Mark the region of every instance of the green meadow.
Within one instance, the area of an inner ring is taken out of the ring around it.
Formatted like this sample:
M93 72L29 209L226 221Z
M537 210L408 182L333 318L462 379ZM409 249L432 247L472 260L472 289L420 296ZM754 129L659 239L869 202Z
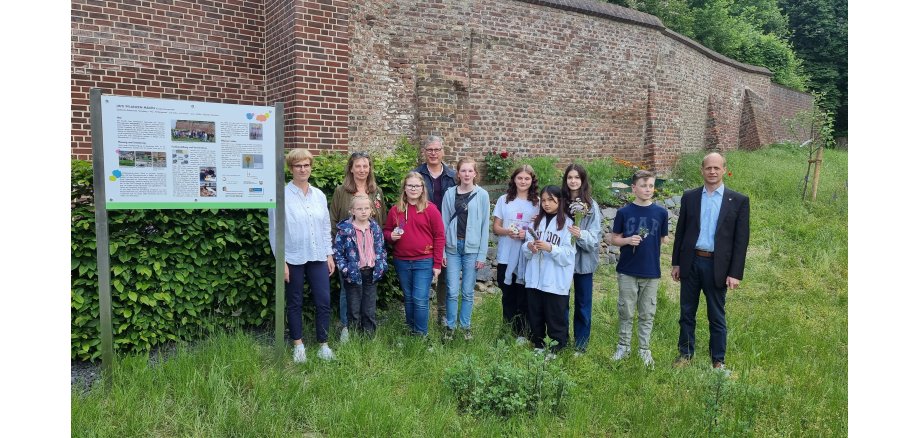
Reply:
M751 197L751 240L741 289L729 291L726 308L729 328L726 362L732 372L727 376L713 371L707 359L708 328L704 302L699 308L697 332L697 357L687 368L673 368L678 332L678 284L666 277L661 280L652 346L656 367L647 369L635 353L622 363L611 362L618 324L616 276L613 265L604 265L595 275L592 336L587 354L576 358L569 348L552 362L574 382L558 409L506 416L462 410L447 380L448 370L466 358L475 358L485 367L495 363L523 369L534 363L532 349L517 346L501 322L500 294L479 295L473 313L474 340L441 342L433 329L428 340L405 336L400 303L378 313L380 327L374 340L355 336L346 345L330 340L337 360L323 363L316 356L316 343L308 344L307 364L292 364L289 349L279 353L266 338L246 331L207 334L201 342L178 346L175 352L163 357L118 356L109 389L98 383L88 390L74 386L71 396L71 433L75 437L188 436L202 437L349 436L574 436L757 436L846 436L848 423L847 252L847 153L832 150L826 151L817 201L801 200L808 155L801 149L784 144L753 152L729 152L726 185ZM682 179L687 187L699 185L702 153L683 157L670 177ZM671 243L662 249L662 273L669 275ZM312 338L312 323L304 325L308 341Z

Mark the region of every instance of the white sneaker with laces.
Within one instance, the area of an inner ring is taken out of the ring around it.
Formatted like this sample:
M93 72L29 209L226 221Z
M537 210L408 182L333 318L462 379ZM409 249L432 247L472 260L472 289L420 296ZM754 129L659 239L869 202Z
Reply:
M540 355L544 354L544 349L542 348L534 348L534 354L536 355Z
M545 361L549 361L553 360L557 358L557 355L554 353L548 353L545 358Z
M343 327L343 328L340 334L340 343L344 343L343 344L348 342L350 337L349 331L347 327Z
M639 355L643 362L645 366L649 367L653 367L654 365L654 361L651 354L650 350L646 349L640 349L639 354Z
M618 344L615 352L612 358L615 361L619 361L627 357L630 353L630 347Z
M319 349L317 355L320 359L328 361L329 360L333 360L335 357L333 351L329 348L327 344L322 344Z
M516 338L516 345L521 346L525 345L529 342L528 341L525 337L520 336Z
M299 344L294 347L293 354L293 361L296 363L302 363L306 362L305 348L303 344Z

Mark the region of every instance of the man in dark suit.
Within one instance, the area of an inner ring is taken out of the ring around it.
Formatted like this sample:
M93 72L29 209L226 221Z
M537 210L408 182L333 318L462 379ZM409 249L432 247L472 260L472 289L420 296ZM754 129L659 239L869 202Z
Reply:
M675 364L679 366L686 365L694 355L696 318L701 289L706 299L710 335L709 350L713 368L724 370L727 330L725 314L725 302L727 290L737 288L742 280L749 237L749 220L750 210L748 197L724 187L725 157L714 151L704 157L701 170L705 182L702 187L686 191L682 197L672 256L672 279L681 283L680 296L680 331L678 343L679 356Z

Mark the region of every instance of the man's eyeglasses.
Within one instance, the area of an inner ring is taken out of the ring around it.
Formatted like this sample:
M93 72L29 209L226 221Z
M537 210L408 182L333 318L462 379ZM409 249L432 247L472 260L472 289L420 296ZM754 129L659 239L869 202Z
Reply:
M300 170L310 168L311 166L311 164L297 164L290 166L294 169Z
M441 152L444 149L442 148L426 148L425 151L430 154L435 153Z
M405 187L408 189L413 189L417 190L422 188L424 186L420 185L412 184L407 184Z

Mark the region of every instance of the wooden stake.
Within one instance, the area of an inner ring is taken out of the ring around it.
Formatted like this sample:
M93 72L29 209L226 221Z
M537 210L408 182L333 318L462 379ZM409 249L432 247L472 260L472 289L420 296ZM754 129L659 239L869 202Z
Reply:
M812 201L816 200L819 182L821 165L823 158L823 153L824 147L823 145L818 149L816 159L812 161L815 161L815 166L814 175L812 183Z

